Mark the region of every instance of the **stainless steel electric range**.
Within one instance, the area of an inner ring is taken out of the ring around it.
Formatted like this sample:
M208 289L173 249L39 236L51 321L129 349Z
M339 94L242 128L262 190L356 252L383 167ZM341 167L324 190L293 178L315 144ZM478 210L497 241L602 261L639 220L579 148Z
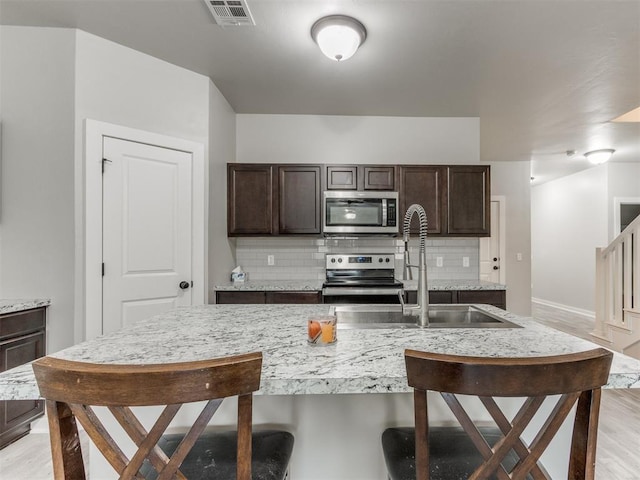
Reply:
M326 279L323 285L323 291L324 303L399 303L398 294L402 292L403 284L395 279L395 256L391 254L359 254L326 254Z

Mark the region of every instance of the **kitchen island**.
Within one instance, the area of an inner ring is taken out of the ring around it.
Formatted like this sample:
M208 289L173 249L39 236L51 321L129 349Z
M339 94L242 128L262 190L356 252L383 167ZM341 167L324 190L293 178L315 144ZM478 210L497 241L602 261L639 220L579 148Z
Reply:
M309 316L328 313L329 305L210 305L180 309L142 321L132 327L56 352L53 356L75 360L124 364L161 363L196 360L262 350L264 356L261 388L254 403L254 422L257 428L263 425L276 425L291 430L296 438L292 463L292 479L386 479L380 443L381 432L387 426L413 423L412 398L406 382L403 354L404 348L478 356L538 356L576 352L595 348L594 344L540 325L530 319L516 316L493 307L483 307L524 328L513 329L422 329L338 330L338 343L325 347L309 346L306 341L306 321ZM38 392L30 365L0 375L0 399L37 398ZM616 353L606 388L640 388L640 361ZM440 417L446 422L445 407L434 404L433 418ZM233 402L227 402L225 414L233 416ZM545 465L554 464L556 459L543 457ZM563 467L559 458L559 465L550 467L561 472ZM92 478L109 478L93 475L95 466L92 460Z

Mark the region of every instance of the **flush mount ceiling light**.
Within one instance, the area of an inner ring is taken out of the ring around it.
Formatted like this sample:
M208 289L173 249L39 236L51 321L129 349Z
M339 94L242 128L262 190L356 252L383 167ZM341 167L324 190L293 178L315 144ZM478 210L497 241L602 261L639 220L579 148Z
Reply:
M611 157L615 151L614 149L601 149L587 152L584 155L591 163L596 164L601 164L607 162Z
M317 20L311 28L311 35L313 39L318 45L321 51L329 58L336 61L343 61L353 56L359 47L366 39L366 30L363 24L354 18L342 15L331 15Z

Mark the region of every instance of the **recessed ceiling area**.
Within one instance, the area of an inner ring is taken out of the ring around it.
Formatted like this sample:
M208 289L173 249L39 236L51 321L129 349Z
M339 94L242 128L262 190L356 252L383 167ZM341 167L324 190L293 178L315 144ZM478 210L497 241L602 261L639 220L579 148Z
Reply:
M246 0L256 26L244 27L223 27L216 24L203 0L94 1L90 0L0 0L1 24L78 28L210 77L237 113L453 117L480 117L481 161L531 161L536 184L591 167L583 153L610 147L616 151L611 161L640 162L640 123L611 121L640 105L640 0L623 1L515 0L424 1L406 0L385 1ZM352 58L343 62L331 61L320 52L310 35L311 26L321 17L338 14L355 17L366 27L367 39ZM574 150L578 153L570 158L565 151Z
M640 107L637 108L628 112L613 120L615 122L640 122Z

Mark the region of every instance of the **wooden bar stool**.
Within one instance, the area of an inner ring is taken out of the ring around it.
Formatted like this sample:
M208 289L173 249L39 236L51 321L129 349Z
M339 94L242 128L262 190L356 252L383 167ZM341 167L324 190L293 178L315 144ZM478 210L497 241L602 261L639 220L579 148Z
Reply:
M469 479L551 479L538 460L577 401L570 452L568 479L594 479L596 444L601 388L607 382L612 358L612 352L599 348L587 352L547 357L517 358L491 358L458 356L406 350L405 355L408 384L414 388L415 428L389 428L382 433L382 444L390 480ZM440 393L462 427L429 427L427 403L428 390ZM459 401L457 394L478 397L498 428L477 427ZM557 403L529 445L520 436L547 397L558 395ZM511 422L499 408L493 397L524 397L524 402Z
M289 432L273 430L252 432L252 394L259 389L262 361L262 353L252 353L232 357L192 362L151 365L112 365L85 363L45 357L32 364L41 394L45 398L50 431L55 480L79 480L86 479L76 422L76 418L100 451L123 479L198 479L281 480L286 478L294 440ZM224 398L238 396L237 432L202 433ZM130 458L126 456L94 412L91 406L106 406L139 450ZM162 435L183 404L200 401L208 402L186 435ZM154 405L166 406L151 429L147 431L129 407Z

